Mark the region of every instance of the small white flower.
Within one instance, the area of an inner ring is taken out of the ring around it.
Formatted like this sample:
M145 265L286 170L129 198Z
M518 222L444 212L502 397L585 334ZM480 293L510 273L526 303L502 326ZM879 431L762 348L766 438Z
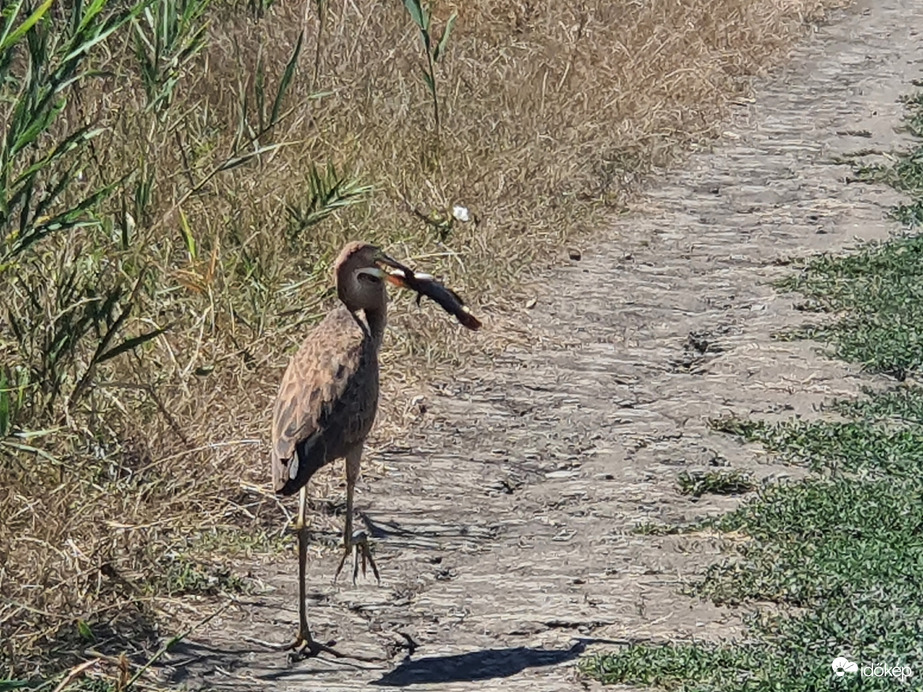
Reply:
M459 205L454 205L452 212L453 217L457 220L464 223L470 221L469 211L466 207Z

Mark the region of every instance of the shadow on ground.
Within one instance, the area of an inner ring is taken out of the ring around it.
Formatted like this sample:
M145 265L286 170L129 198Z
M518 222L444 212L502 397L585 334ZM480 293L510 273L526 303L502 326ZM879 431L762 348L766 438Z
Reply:
M581 639L568 648L559 650L524 647L514 647L480 650L462 654L424 657L414 660L408 657L395 668L365 684L381 687L407 687L415 685L484 681L511 677L527 669L556 666L577 659L595 640ZM171 650L170 682L176 684L187 680L192 672L195 677L195 669L220 670L233 677L235 668L246 667L254 668L253 662L245 663L246 654L254 653L253 649L239 648L223 649L192 642L183 642ZM334 668L351 668L358 672L379 673L381 667L340 659L312 658L297 662L292 662L284 669L266 670L250 677L265 682L328 673Z
M417 660L407 660L372 684L377 686L402 687L418 684L446 683L464 681L476 681L509 677L529 668L553 666L575 659L586 649L585 641L579 641L567 650L552 650L523 647L484 650L463 654L422 658Z

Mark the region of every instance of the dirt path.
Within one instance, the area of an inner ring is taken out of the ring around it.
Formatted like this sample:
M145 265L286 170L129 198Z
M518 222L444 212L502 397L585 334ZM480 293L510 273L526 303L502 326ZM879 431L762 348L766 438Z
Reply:
M333 588L330 583L337 556L332 552L310 564L311 622L321 638L337 638L345 649L380 655L391 647L391 665L355 666L315 659L294 663L239 639L240 635L278 641L294 633L297 617L294 559L263 578L279 590L228 611L172 658L177 680L219 689L343 690L390 684L421 690L564 690L581 688L574 669L578 653L612 642L727 635L738 623L736 613L682 597L677 588L715 558L721 546L715 537L646 537L630 531L640 521L676 521L725 510L740 500L705 497L697 503L675 492L678 472L725 463L763 476L795 471L756 463L755 452L707 429L706 418L726 413L809 414L822 399L857 391L856 371L817 356L810 344L774 342L771 333L804 322L791 297L778 297L766 282L785 274L784 259L848 246L854 237L882 237L890 227L881 219L894 194L880 187L844 184L850 168L830 162L836 154L897 145L902 96L923 67L923 5L917 0L863 0L800 47L789 66L759 87L754 105L741 109L725 137L651 192L644 209L622 218L575 262L556 271L528 318L535 338L531 350L511 351L489 371L471 371L442 386L400 448L383 449L386 477L360 486L357 502L380 536L376 545L385 585ZM397 647L405 634L419 645L410 660Z

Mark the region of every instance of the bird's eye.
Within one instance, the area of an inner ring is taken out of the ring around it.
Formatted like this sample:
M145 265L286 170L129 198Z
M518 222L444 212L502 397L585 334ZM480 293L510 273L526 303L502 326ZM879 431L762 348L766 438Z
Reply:
M377 284L381 282L381 279L377 276L363 272L358 274L360 281L365 281L373 284Z

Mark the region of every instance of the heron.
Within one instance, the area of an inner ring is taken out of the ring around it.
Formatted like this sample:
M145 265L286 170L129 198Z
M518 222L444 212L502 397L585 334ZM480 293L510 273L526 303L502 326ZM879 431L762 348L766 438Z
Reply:
M368 562L380 584L380 576L364 531L353 532L354 488L359 475L364 446L377 414L379 394L379 353L387 320L387 283L428 295L472 330L481 326L457 295L425 274L416 274L374 245L359 241L346 244L335 261L333 275L340 304L312 329L290 361L280 383L273 412L271 462L274 491L284 497L299 492L297 524L299 572L299 631L294 643L286 647L311 656L326 652L341 658L342 654L314 639L307 623L305 581L308 533L306 519L307 483L319 469L341 458L345 460L346 482L346 508L342 555L334 577L335 582L347 558L354 552L353 582L357 577L360 557L364 574Z

